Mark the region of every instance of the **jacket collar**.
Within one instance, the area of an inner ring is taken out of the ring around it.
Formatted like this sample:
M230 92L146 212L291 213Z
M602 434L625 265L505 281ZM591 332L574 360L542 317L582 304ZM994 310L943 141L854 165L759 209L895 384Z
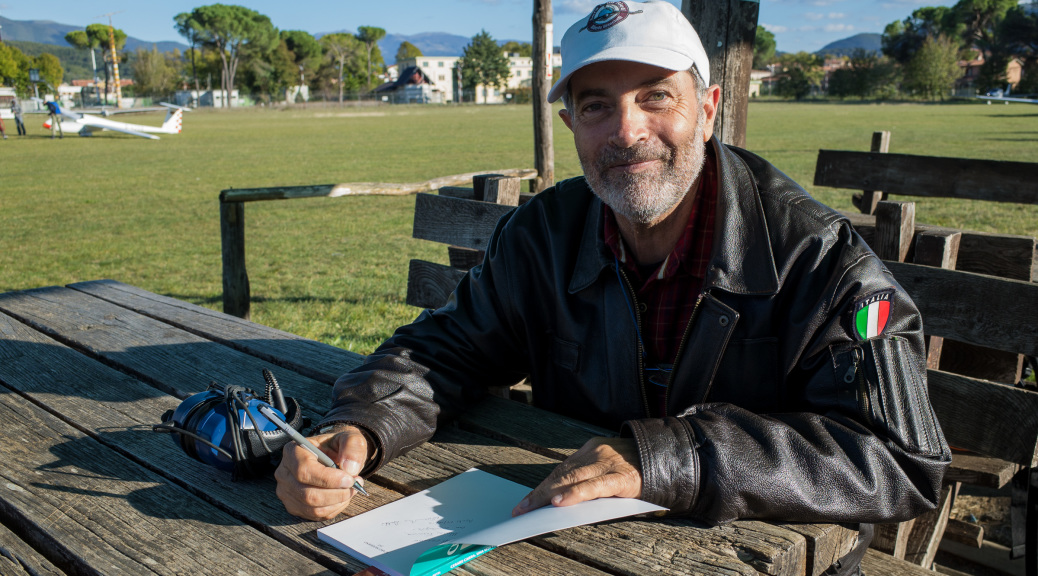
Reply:
M765 216L756 184L744 162L726 146L722 145L715 137L710 140L717 161L718 187L717 212L712 256L703 291L716 288L737 294L764 295L777 293L779 283ZM575 268L568 287L571 294L581 291L594 283L605 269L614 266L613 257L603 239L602 201L594 195L588 207ZM586 181L580 179L580 183L587 189Z

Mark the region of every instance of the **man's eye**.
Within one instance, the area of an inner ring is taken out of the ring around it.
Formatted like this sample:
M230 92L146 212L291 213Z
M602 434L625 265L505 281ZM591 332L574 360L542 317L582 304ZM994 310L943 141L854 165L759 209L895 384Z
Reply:
M650 94L649 99L651 101L662 101L667 98L667 94L662 92L658 92Z
M597 102L592 103L587 103L583 108L584 113L593 112L597 112L603 108L602 104Z

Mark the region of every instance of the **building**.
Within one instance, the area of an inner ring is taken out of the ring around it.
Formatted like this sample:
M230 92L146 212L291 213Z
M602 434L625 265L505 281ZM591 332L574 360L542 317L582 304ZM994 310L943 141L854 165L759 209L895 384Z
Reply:
M224 94L223 90L216 89L203 91L191 90L180 90L175 93L175 102L178 106L191 107L208 107L221 108L225 107L224 102ZM230 105L233 107L238 107L242 105L238 90L232 90L230 94Z
M397 63L397 68L401 70L400 77L404 76L403 70L409 67L417 67L442 94L443 103L457 102L456 94L460 92L461 80L459 66L460 57L448 56L423 56L408 59ZM478 85L475 95L465 93L465 99L479 104L508 103L513 89L532 87L533 67L533 58L520 56L516 54L507 54L510 70L505 87L497 89ZM552 64L554 68L561 67L561 54L556 50L552 56Z
M376 88L375 92L383 101L398 104L422 104L435 103L440 104L445 103L444 93L419 66L410 65L402 68L397 79L383 84Z
M985 62L983 54L978 52L974 59L959 61L958 65L962 71L962 76L956 81L954 92L956 96L965 97L972 97L976 95L976 83L980 75L981 69ZM1007 83L1012 89L1020 82L1023 70L1023 61L1014 57L1008 64L1005 74Z

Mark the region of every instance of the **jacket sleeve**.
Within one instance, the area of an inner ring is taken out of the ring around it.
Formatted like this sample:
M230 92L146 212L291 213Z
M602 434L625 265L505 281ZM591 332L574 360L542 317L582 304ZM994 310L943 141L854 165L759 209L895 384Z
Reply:
M937 505L943 474L952 457L928 400L921 320L914 304L857 234L843 224L836 244L824 253L802 258L811 271L798 273L782 290L794 292L801 308L789 303L778 336L798 344L780 379L787 399L782 410L761 415L726 402L692 405L677 417L627 421L623 433L636 439L641 457L644 499L716 524L744 517L812 522L892 522L913 518ZM889 301L889 317L880 336L858 335L854 311L871 298ZM715 382L713 386L738 386L738 382Z
M440 309L423 311L413 323L401 327L369 356L362 365L339 378L334 387L332 408L322 420L321 426L337 423L347 423L359 426L370 432L379 445L378 456L361 474L368 475L390 460L427 441L434 433L439 422L451 419L484 397L489 386L510 385L520 381L528 372L525 363L523 328L510 305L514 300L505 296L514 290L507 268L508 261L501 256L503 239L500 232L510 218L504 216L491 238L483 264L472 269L459 284L446 305Z

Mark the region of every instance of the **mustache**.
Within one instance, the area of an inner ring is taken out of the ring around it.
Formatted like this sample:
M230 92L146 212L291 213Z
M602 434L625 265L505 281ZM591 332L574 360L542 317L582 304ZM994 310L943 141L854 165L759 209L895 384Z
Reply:
M670 161L672 156L671 152L666 146L660 145L645 144L626 148L619 148L611 146L602 150L597 162L599 168L605 169L621 165L657 160Z

